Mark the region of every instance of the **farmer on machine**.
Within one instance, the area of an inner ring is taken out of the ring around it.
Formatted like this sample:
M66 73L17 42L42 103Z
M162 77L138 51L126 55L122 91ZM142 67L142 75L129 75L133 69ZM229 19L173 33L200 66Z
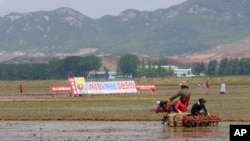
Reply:
M207 110L205 106L206 100L203 98L201 98L198 100L199 101L194 104L193 105L191 109L191 114L193 115L197 115L195 116L200 115L206 115L207 117L208 113ZM201 111L202 109L203 111L204 112Z
M184 113L187 112L188 108L188 106L184 98L182 99L180 99L174 106L174 112L180 113Z
M180 84L181 88L181 90L179 90L177 94L169 98L170 101L172 101L178 97L180 97L179 100L182 100L188 107L190 98L191 95L191 92L189 91L189 87L186 81L182 81Z
M170 100L171 101L172 101L179 97L180 97L179 100L188 107L191 94L189 90L189 87L186 81L182 81L180 84L181 88L182 89L178 91L177 94L176 94L168 99ZM160 101L158 108L159 109L160 109L164 106L168 104L167 101Z

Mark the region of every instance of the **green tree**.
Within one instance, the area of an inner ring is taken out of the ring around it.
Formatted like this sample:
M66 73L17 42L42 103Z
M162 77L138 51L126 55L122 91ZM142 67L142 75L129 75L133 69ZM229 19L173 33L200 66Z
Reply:
M63 65L63 61L65 60L59 59L53 59L49 61L48 66L48 72L50 75L50 79L56 79L65 78L68 76L64 74L67 74L65 73L64 72Z
M153 69L154 65L153 67L151 60L150 62L149 60L148 65L146 72L146 77L153 77Z
M137 72L139 64L139 60L137 56L138 55L131 54L127 54L129 55L125 55L120 58L118 62L118 66L121 73L126 74L132 74L133 76L137 76Z
M92 55L84 57L83 57L81 62L80 64L83 70L84 76L86 77L89 72L93 70L95 71L95 72L99 70L102 65L101 60L99 57Z
M241 74L246 75L250 74L250 58L241 58L239 64L239 65L241 69Z
M202 63L195 63L192 68L194 74L196 74L205 73L206 69L206 66L204 62L200 62Z
M142 77L146 76L146 70L147 72L146 64L144 59L144 57L140 63L139 67L138 68L138 75L137 73L138 77Z
M221 75L228 75L229 73L228 69L229 71L228 67L229 69L229 62L228 58L225 58L221 60L219 65L218 74Z
M210 75L216 75L217 73L217 68L218 64L217 60L211 60L208 65L207 70L207 74Z
M102 64L101 61L101 59L93 55L84 57L77 56L73 56L65 58L63 62L63 66L64 73L69 74L71 74L77 76L86 76L91 70L98 71Z
M83 75L83 65L82 67L83 63L80 61L82 61L82 57L78 56L69 56L71 57L66 57L63 62L63 70L64 74L68 75L72 75L76 76Z
M168 63L166 59L160 59L159 61L154 64L159 65L161 66L164 65L168 65Z
M236 58L232 60L231 59L231 63L230 70L232 75L239 75L240 73L240 69L239 60L240 59Z

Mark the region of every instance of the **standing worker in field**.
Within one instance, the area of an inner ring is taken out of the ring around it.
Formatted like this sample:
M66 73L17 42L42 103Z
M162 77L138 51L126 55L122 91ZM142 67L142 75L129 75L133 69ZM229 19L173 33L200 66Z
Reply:
M210 84L208 79L207 79L205 84L206 86L206 94L207 94L210 87Z
M226 92L226 85L223 81L221 84L220 90L220 94L225 94Z
M209 89L210 87L210 85L209 80L206 80L206 88Z

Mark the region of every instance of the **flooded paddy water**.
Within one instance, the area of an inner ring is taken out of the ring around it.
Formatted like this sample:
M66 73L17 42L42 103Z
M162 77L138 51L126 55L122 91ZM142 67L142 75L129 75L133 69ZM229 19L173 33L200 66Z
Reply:
M153 140L166 141L164 140L175 141L229 141L229 124L250 124L248 123L224 122L220 122L219 125L210 127L195 127L191 128L181 127L174 127L162 126L160 122L152 121L86 121L0 121L0 135L2 141L10 141L14 140L23 141L37 141L35 140L44 141L55 140L74 141L78 140L80 141L117 140L138 140L149 141Z

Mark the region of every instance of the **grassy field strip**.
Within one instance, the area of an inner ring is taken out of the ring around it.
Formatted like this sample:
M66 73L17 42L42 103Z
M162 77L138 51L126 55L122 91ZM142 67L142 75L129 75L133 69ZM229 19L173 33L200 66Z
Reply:
M166 100L173 95L179 90L179 82L184 78L165 78L163 79L157 78L151 79L135 79L137 84L155 84L157 87L157 91L153 94L150 92L143 92L139 94L109 95L86 95L79 97L66 97L66 93L61 93L54 97L53 93L49 92L49 87L52 85L64 86L68 84L67 80L53 80L31 81L0 81L0 113L1 111L0 119L3 120L117 120L115 121L123 120L160 121L164 113L150 113L149 109L154 107L157 100ZM250 121L250 96L249 92L250 76L242 77L215 77L209 78L212 85L211 89L208 91L197 89L197 83L206 81L207 77L195 78L185 78L188 82L190 86L190 91L192 93L189 110L192 104L196 102L198 98L203 97L207 100L207 108L210 114L219 114L223 121ZM228 92L225 94L219 94L219 85L222 80L228 83ZM19 84L22 83L24 90L23 94L19 93Z
M63 120L159 120L163 114L157 114L148 112L150 108L154 107L155 101L152 100L151 95L147 95L140 98L128 97L108 97L104 96L96 97L87 97L89 98L82 97L78 99L64 99L64 101L57 101L56 99L48 101L44 100L40 101L0 101L0 112L5 113L0 116L2 120ZM250 110L243 107L249 107L250 105L249 101L245 100L241 102L232 100L220 102L220 100L211 100L208 99L207 107L210 113L217 114L226 120L235 120L240 119L241 121L245 121L249 120ZM195 102L195 100L191 100L191 104ZM242 114L245 116L241 116L238 114ZM235 117L240 116L239 118Z

